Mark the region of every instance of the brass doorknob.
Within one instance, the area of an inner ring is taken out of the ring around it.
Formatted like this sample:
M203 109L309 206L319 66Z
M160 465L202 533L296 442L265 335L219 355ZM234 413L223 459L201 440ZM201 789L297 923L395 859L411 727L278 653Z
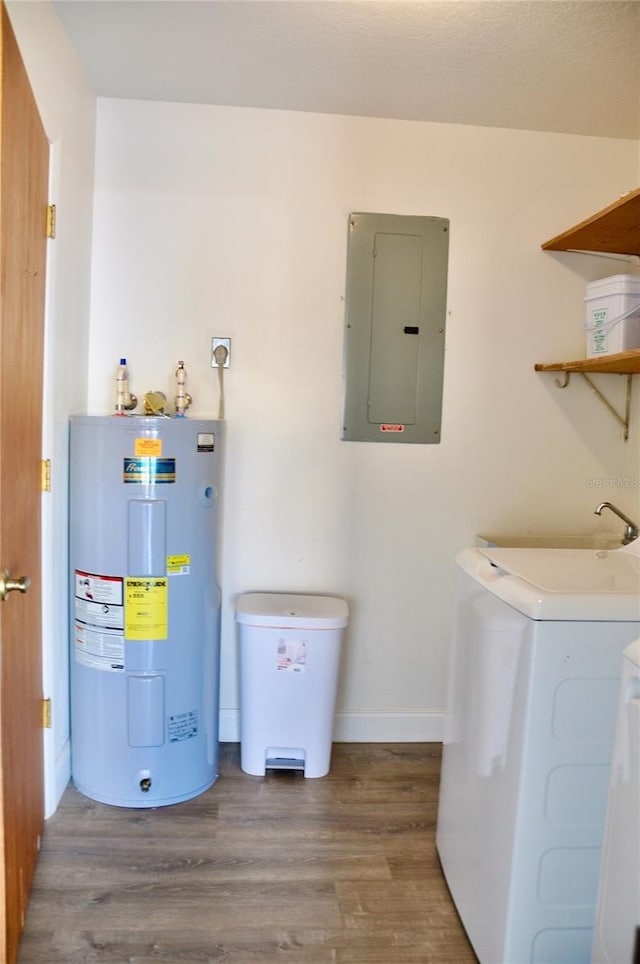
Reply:
M26 576L15 579L10 578L9 570L5 569L0 572L0 601L4 601L10 592L17 591L25 594L30 585L30 578Z

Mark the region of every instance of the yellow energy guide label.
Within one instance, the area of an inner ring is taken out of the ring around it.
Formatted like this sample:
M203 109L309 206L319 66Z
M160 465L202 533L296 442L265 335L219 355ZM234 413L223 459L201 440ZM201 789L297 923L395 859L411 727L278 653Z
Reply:
M167 556L166 562L168 575L189 574L191 558L189 554L185 554L181 555L173 555Z
M126 577L125 582L125 638L131 640L162 640L168 638L168 586L166 578Z

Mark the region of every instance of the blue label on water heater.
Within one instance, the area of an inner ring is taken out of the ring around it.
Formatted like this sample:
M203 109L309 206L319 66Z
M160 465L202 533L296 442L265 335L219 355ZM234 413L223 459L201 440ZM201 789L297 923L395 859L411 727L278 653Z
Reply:
M175 458L138 457L124 458L123 465L123 483L149 484L160 483L176 483Z

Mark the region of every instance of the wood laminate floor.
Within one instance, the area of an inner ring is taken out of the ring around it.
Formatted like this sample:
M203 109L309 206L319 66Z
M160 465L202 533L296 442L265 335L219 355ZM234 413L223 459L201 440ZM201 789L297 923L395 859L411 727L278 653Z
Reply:
M335 744L330 775L314 780L287 771L254 778L240 771L238 745L221 745L220 778L210 790L191 801L154 810L121 809L99 804L68 788L55 815L47 823L19 957L19 964L72 964L88 962L127 964L210 962L234 964L273 961L295 964L397 964L472 964L476 961L443 880L434 844L440 761L439 744Z

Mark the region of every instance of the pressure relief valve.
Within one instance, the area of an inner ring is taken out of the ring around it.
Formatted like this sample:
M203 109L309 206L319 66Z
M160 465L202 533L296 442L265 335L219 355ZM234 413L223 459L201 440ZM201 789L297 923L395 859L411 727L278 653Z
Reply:
M137 397L133 394L129 392L127 360L121 357L118 366L116 376L115 413L117 415L124 416L128 411L132 411L137 406Z
M186 410L190 405L192 400L190 395L186 391L186 379L187 375L183 360L179 362L176 371L177 389L175 399L175 417L184 417Z

